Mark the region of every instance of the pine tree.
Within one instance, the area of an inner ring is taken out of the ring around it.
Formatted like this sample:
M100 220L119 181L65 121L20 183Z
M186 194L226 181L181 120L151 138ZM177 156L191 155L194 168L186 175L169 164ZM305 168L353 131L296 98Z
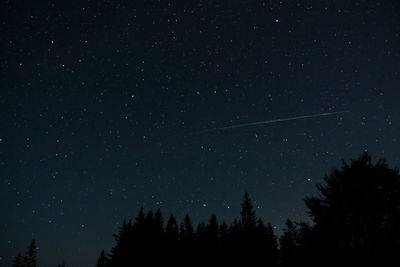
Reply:
M278 239L276 235L275 236L274 230L271 224L269 222L266 228L266 249L268 258L269 266L278 266L279 264L279 258Z
M186 214L184 220L185 221L181 224L180 231L180 263L183 265L190 265L194 255L194 232L191 220L188 214Z
M167 261L165 262L169 263L176 262L177 260L178 246L179 234L179 230L177 222L174 216L171 214L168 220L167 225L165 231L165 242L166 240L165 249L165 254Z
M212 214L210 218L208 223L205 228L205 236L206 252L211 260L214 258L215 263L220 261L219 257L218 259L219 247L219 226L217 218L215 214Z
M163 235L164 231L163 227L164 223L161 211L159 210L161 209L157 209L157 210L154 216L154 225L156 233L158 236Z
M113 235L117 244L111 249L111 253L110 262L111 266L119 266L124 264L127 262L129 254L129 250L131 246L132 240L132 233L133 229L132 225L130 221L128 223L124 220L121 227L119 229L118 234Z
M36 245L35 240L32 240L29 246L28 250L25 255L24 260L24 267L36 267L37 265L37 249Z
M179 236L179 231L178 227L177 222L174 216L171 214L168 220L166 228L166 236L168 243L176 242L178 240Z
M257 218L250 198L248 193L246 191L242 204L240 226L239 232L238 247L240 250L236 252L239 256L237 260L240 264L248 266L257 266L257 251L258 247L257 224Z
M23 258L21 252L19 252L17 256L15 258L13 262L13 267L23 267Z
M145 218L144 224L145 226L145 231L146 235L152 234L154 229L154 216L152 211L150 209L147 214Z
M139 211L137 216L135 220L135 224L134 224L137 229L143 230L143 228L145 223L145 219L144 210L142 206Z
M226 222L224 222L226 221L222 222L219 228L219 248L221 259L226 259L230 253L229 246L231 245L230 240L230 235L228 226Z
M206 226L204 222L200 222L197 227L195 237L196 235L196 241L198 242L202 242L204 243L205 239ZM200 244L203 245L204 245L204 244Z
M166 254L165 246L169 244L165 244L165 235L163 225L163 218L160 209L157 209L157 210L154 215L153 228L153 230L151 244L150 250L151 249L153 254L155 255L159 255L159 257L155 257L154 259L155 259L154 265L158 266L162 265L165 258Z
M216 215L214 214L212 214L208 223L205 228L206 241L208 244L209 248L215 252L218 248L219 227L219 226Z
M226 222L225 221L221 223L219 230L219 238L221 241L221 245L223 246L227 240L228 239L229 231L228 227Z
M184 221L182 225L181 226L180 236L180 240L186 242L192 242L194 239L194 232L191 220L189 214L186 214L184 218Z
M297 229L295 224L290 220L288 219L286 222L286 227L283 231L283 235L280 238L280 248L282 256L282 257L281 261L283 266L295 266L299 261L299 257L298 259L299 253L299 233Z
M277 266L279 262L277 238L274 233L272 226L268 223L267 227L260 218L258 219L255 240L256 244L255 245L255 252L256 261L263 262L268 266Z
M96 267L107 267L108 265L109 260L107 256L106 257L105 253L103 249L99 257L97 262Z
M242 205L241 216L241 222L245 232L249 233L254 231L256 227L256 222L257 220L255 212L253 208L253 205L250 198L248 193L246 191Z

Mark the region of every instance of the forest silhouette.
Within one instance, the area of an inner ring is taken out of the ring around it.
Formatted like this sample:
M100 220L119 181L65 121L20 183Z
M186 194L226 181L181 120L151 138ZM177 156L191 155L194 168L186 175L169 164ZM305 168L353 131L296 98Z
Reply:
M98 258L95 266L102 267L159 266L163 265L180 266L399 266L400 261L396 254L400 251L400 179L399 170L388 166L385 159L380 159L376 164L372 163L371 156L364 152L359 158L348 163L343 161L340 169L333 169L329 175L325 175L323 184L317 184L318 196L304 199L313 223L310 224L288 220L280 238L274 233L274 228L257 217L249 194L245 192L239 218L231 223L219 222L216 215L212 214L207 222L202 222L195 227L187 213L180 225L172 214L165 222L161 210L145 212L142 208L134 220L124 221L116 234L114 247L107 253L103 250ZM13 267L37 267L35 240L33 240L24 256L19 252L13 263Z

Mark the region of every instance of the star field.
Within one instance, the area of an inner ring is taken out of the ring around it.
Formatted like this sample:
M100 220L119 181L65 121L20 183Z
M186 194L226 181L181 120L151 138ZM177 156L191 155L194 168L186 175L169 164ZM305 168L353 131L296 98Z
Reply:
M113 246L113 236L124 218L134 218L140 207L147 209L161 208L165 218L173 212L180 221L187 211L196 223L207 219L214 211L220 220L231 221L238 217L243 194L247 190L254 201L257 213L279 232L287 218L298 221L307 220L303 198L316 193L315 187L332 168L366 150L376 159L385 156L390 165L399 167L400 99L400 5L395 1L311 1L85 1L74 3L66 1L3 1L0 6L0 206L2 217L0 232L0 266L9 266L12 259L34 237L39 247L39 265L54 266L64 260L68 266L89 266L94 264L100 251ZM206 130L255 122L340 111L349 113L218 131Z

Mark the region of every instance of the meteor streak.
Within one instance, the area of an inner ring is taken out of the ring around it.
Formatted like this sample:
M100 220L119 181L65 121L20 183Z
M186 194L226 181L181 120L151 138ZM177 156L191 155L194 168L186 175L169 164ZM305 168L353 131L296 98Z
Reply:
M248 123L240 124L233 125L225 127L215 128L203 131L203 132L230 129L259 125L266 124L272 124L272 123L288 121L296 120L319 117L328 116L339 114L348 113L350 112L350 110L346 110L344 111L332 112L328 112L324 113L307 115L293 117L276 119L272 120L261 121Z

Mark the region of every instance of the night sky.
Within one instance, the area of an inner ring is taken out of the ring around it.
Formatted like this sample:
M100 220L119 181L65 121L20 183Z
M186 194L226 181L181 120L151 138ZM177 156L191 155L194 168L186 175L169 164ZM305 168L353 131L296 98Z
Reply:
M386 156L390 166L400 167L400 1L305 0L301 1L119 1L7 1L0 4L0 252L0 266L8 266L19 250L25 250L33 237L37 241L39 266L54 266L64 260L68 266L82 267L94 265L101 249L109 250L114 243L112 235L124 219L134 218L141 206L147 210L161 208L165 218L172 212L180 222L185 213L189 213L195 223L205 220L215 211L219 220L230 222L239 216L240 204L245 191L250 193L258 215L281 231L287 218L297 221L309 221L302 198L316 194L315 187L331 169L367 150L375 160ZM235 125L342 111L350 112L234 128L218 129Z

